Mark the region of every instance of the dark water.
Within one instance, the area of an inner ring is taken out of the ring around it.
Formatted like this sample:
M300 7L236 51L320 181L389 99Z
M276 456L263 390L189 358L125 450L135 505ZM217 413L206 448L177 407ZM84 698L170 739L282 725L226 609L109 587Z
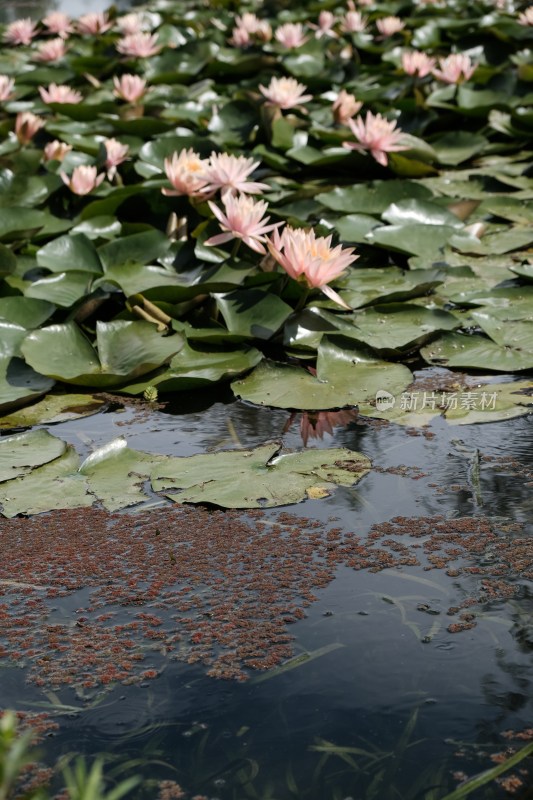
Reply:
M470 776L495 765L492 758L510 745L523 746L525 740L513 738L532 726L532 612L531 561L515 566L509 578L513 595L480 602L472 608L476 626L450 633L448 609L480 590L477 573L450 575L443 569L424 570L424 564L374 571L338 564L335 579L319 591L305 618L289 626L296 654L309 653L312 658L285 671L255 672L245 684L208 678L202 668L170 660L163 662L160 677L140 685L111 687L82 700L69 688L53 693L26 684L24 669L2 668L0 703L22 710L47 710L60 726L43 744L44 760L50 763L65 753L108 754L110 777L139 773L144 781L133 797L157 797L157 781L174 780L188 793L224 800L309 798L313 800L442 798L457 785L460 772ZM369 455L375 467L355 488L339 488L331 498L290 507L291 513L326 521L333 515L344 530L356 532L363 540L378 525L400 516L395 538L416 549L408 533L417 520L464 520L489 519L498 527L503 542L512 523L525 524L520 538L531 534L533 451L532 416L488 425L455 426L434 422L430 436L398 426L372 425L356 417L319 438L308 437L307 447L343 446ZM210 406L203 397L190 397L185 408L179 398L172 413L141 414L135 407L54 426L51 432L71 442L82 455L122 434L132 448L171 455L187 455L236 446L252 447L274 439L291 448L302 448L301 415L251 407L223 396ZM492 782L471 796L479 798L507 797L505 791ZM495 556L486 550L468 562L482 567ZM529 769L516 796L525 798L533 780ZM65 599L64 614L84 598ZM479 477L471 466L478 459Z

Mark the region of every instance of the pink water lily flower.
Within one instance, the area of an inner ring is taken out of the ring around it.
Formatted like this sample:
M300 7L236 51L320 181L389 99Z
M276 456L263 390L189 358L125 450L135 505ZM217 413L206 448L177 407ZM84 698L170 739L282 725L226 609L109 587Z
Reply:
M56 35L62 38L67 38L73 31L72 21L65 13L58 11L53 11L43 18L42 22L48 30L48 32Z
M533 26L533 6L530 6L523 11L524 12L519 13L517 21L520 25L527 26Z
M107 12L94 12L80 16L76 23L76 28L79 33L87 35L97 35L105 32L112 27L112 23L109 19Z
M266 106L274 106L284 110L296 108L302 103L307 102L312 99L312 94L303 94L308 88L304 85L299 83L296 79L284 77L280 78L273 77L268 87L259 86L260 91L267 100Z
M11 99L15 83L14 79L9 77L5 75L0 75L0 102L2 102Z
M21 144L27 144L40 129L45 125L45 121L31 112L21 112L17 114L15 125L15 131L17 138Z
M264 215L267 209L267 203L263 201L255 201L246 195L233 196L229 191L221 198L225 208L225 213L209 200L209 205L219 222L223 232L208 239L204 244L208 246L213 246L225 243L235 238L240 239L253 250L258 253L265 254L266 250L263 244L267 239L265 234L275 229L280 223L268 224L270 217Z
M231 37L228 40L229 44L233 45L235 47L244 48L249 46L252 42L252 38L250 32L244 28L237 26L233 28Z
M315 38L319 39L326 36L336 39L337 35L333 28L336 22L336 18L333 13L327 10L322 10L319 15L318 25L310 24L311 27L315 29Z
M354 10L350 10L345 15L341 23L341 29L345 32L351 33L362 32L366 29L368 22L368 18L363 16L359 11Z
M101 184L105 177L103 173L98 176L96 166L90 165L81 165L75 167L70 177L63 172L60 172L60 176L64 182L74 194L81 196L87 195Z
M72 149L72 145L70 145L58 140L54 140L54 141L47 143L43 151L43 157L46 162L52 160L61 162Z
M407 74L412 76L417 75L421 78L425 77L432 72L436 64L436 59L429 57L426 53L419 51L403 51L401 61L403 71Z
M251 173L259 166L260 162L244 156L236 156L225 153L213 153L204 167L204 178L207 183L203 190L206 194L213 194L220 189L222 197L229 192L234 195L238 193L247 194L258 194L270 187L266 184L248 180Z
M30 45L32 40L37 34L37 26L35 22L29 18L24 18L15 21L7 25L3 38L8 43L14 45Z
M250 35L263 42L269 41L272 37L272 30L270 24L265 20L260 20L254 13L246 12L239 16L238 14L235 19L236 28L247 31Z
M113 138L105 139L103 143L106 150L106 158L105 165L107 169L107 177L110 181L114 177L117 171L117 167L126 160L129 152L129 146Z
M399 18L395 16L387 16L376 21L376 26L382 37L389 37L401 31L405 28L405 23Z
M142 15L132 12L119 17L116 20L116 24L119 30L122 35L133 35L142 32L145 28Z
M459 53L450 55L445 58L440 58L439 63L440 69L433 69L433 75L440 80L449 84L458 84L471 78L477 67L477 65L473 63L468 55Z
M349 120L359 112L362 106L362 102L357 100L355 96L342 89L335 100L332 105L332 109L334 120L337 124L347 125Z
M318 288L327 296L345 309L350 308L328 284L340 276L350 264L354 262L359 256L353 254L354 248L344 248L340 245L331 247L332 236L324 237L317 237L313 229L295 229L286 225L281 234L276 230L268 244L269 251L272 256L283 268L292 279L305 283L310 288Z
M47 89L41 86L39 88L39 92L43 101L48 104L53 103L58 103L75 104L80 103L83 99L83 95L78 91L64 85L58 85L52 82Z
M139 57L144 58L158 54L163 47L157 44L158 38L156 34L141 32L134 34L128 35L119 40L116 46L118 52L128 57Z
M67 49L63 38L58 37L42 43L38 47L34 56L34 60L47 63L58 61L65 57Z
M120 77L113 76L114 92L115 96L129 103L135 103L142 99L146 92L147 88L147 84L145 79L137 75L131 74L125 74Z
M275 33L275 39L284 47L288 49L293 49L301 47L309 38L305 35L303 24L299 23L285 23L278 27Z
M388 120L379 113L374 115L369 110L364 121L361 117L349 120L348 124L359 142L343 142L343 146L348 149L363 150L369 150L374 159L383 166L387 166L388 162L387 153L400 151L408 148L402 143L403 131L397 127L397 122Z
M192 148L173 153L172 157L164 159L164 166L166 174L174 189L162 188L162 193L167 196L175 196L186 195L190 197L201 197L206 185L205 174L206 163Z

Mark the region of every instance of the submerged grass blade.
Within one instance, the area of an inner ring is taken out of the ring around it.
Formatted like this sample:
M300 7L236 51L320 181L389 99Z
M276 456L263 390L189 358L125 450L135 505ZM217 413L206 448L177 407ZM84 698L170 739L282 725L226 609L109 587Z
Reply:
M309 652L305 652L298 655L289 660L282 665L252 679L249 683L256 684L275 677L281 674L301 666L310 662L337 649L344 647L342 643L332 643L316 650Z
M441 800L462 800L467 797L474 791L481 787L486 785L499 776L523 761L524 759L533 754L533 742L531 742L505 761L505 762L479 774L470 779L451 793L442 798Z

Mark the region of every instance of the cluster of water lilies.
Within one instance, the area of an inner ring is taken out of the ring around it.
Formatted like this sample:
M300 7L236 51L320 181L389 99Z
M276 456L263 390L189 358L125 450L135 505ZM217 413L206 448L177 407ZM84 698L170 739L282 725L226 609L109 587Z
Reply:
M10 359L20 359L32 373L51 380L139 392L155 382L161 388L180 389L182 370L194 384L210 362L209 381L234 377L268 361L267 341L281 347L306 371L334 336L364 350L372 363L385 365L418 352L427 363L476 368L487 359L471 346L491 340L495 370L523 370L533 366L533 358L521 348L513 361L503 355L511 345L496 335L494 319L468 316L467 309L487 313L486 292L499 287L528 290L527 219L515 212L517 200L529 202L527 140L530 135L532 8L495 0L445 5L436 0L379 5L370 0L332 4L326 9L283 9L281 4L246 3L238 13L175 1L126 13L89 13L76 20L57 10L36 21L24 17L4 26L0 59L0 99L4 137L0 150L6 205L24 210L1 228L4 297L42 304L38 324L0 305L0 320L22 329L3 367L6 406L43 393L36 389L21 395L7 377ZM114 324L172 339L174 350L152 341L152 353L141 363L117 364L103 381L102 340ZM43 358L42 337L66 333L79 343L85 336L100 360L96 371L81 359L73 373ZM372 337L372 316L383 308L394 339L395 324L413 318L408 333L398 327L397 344ZM514 264L499 274L480 268L489 255L513 253ZM468 353L457 365L450 355L455 344Z

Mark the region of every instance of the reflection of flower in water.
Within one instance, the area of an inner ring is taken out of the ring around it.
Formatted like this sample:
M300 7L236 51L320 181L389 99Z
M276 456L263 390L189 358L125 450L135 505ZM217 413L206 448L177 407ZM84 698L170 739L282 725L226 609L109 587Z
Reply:
M300 423L300 432L304 446L307 446L308 440L312 438L322 439L325 434L333 435L335 427L344 427L358 418L358 410L354 408L352 409L344 409L337 411L326 411L302 412ZM292 413L285 427L285 432L289 429L298 414Z

